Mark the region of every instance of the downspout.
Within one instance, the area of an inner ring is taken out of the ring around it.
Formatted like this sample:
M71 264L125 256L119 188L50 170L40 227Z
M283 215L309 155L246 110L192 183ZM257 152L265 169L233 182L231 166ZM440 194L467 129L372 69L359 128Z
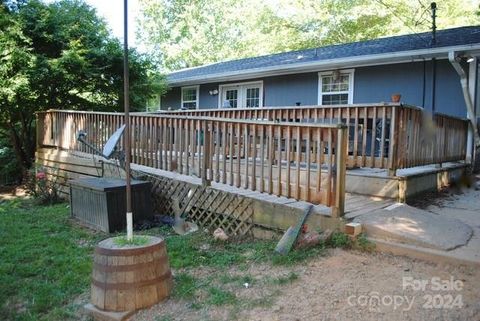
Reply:
M460 81L463 94L465 102L467 109L467 116L470 122L471 127L472 131L469 131L469 135L470 136L473 131L473 138L475 149L480 149L480 137L479 137L477 124L475 112L473 107L473 103L468 87L468 81L467 76L465 71L462 67L459 62L460 58L456 56L455 52L451 51L448 55L450 62L460 77ZM472 140L469 136L469 139L470 144L467 143L467 162L472 162L472 149L471 142Z

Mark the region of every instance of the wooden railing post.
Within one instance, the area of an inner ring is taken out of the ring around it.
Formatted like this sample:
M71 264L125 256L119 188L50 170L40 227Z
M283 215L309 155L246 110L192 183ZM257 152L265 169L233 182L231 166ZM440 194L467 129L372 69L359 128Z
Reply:
M397 151L396 153L398 142L398 137L400 136L397 130L398 116L397 114L399 110L397 106L393 106L391 112L390 134L389 141L389 153L388 176L396 176L397 160Z
M211 158L212 160L211 153L211 136L210 138L211 133L208 129L208 125L209 125L207 121L203 121L202 123L203 131L203 161L202 176L201 174L202 180L202 185L205 186L210 186L211 184L211 177L209 177L209 170L211 166Z
M347 126L342 126L337 129L336 159L335 196L335 205L332 209L332 217L340 217L344 215L345 205L345 192L346 170L347 145L348 141L348 137Z
M36 147L37 149L43 146L44 135L45 133L44 127L45 123L45 113L36 113L35 118L36 116Z

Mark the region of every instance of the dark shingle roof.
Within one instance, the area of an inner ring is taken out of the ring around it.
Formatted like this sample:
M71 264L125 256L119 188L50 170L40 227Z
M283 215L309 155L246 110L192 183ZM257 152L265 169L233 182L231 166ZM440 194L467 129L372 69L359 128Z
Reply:
M222 62L179 71L170 73L167 78L170 83L174 83L183 81L193 77L199 77L208 76L216 74L243 71L260 68L289 65L293 64L342 58L416 50L432 48L437 48L480 43L480 26L470 26L437 31L437 41L435 45L431 46L431 33L427 32L426 33L389 37L366 41L350 43L282 53Z

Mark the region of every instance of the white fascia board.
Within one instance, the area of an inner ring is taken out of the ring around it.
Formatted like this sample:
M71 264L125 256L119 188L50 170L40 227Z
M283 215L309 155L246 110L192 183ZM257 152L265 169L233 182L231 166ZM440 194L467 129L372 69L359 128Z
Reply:
M341 68L347 68L396 63L416 61L430 58L447 59L449 51L463 52L472 55L480 55L480 44L473 44L469 45L457 46L424 49L369 55L364 55L356 57L349 57L334 59L323 60L294 63L285 65L278 65L230 72L218 73L205 76L197 76L183 79L180 81L172 81L168 83L172 87L217 82L221 82L250 79L281 75Z

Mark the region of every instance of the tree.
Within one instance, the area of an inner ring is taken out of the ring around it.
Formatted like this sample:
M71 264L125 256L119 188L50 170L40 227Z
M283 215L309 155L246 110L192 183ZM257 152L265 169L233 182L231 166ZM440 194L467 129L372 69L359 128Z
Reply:
M425 0L280 0L267 2L248 0L243 1L227 0L140 0L142 16L139 21L138 35L156 57L164 69L168 71L225 60L254 56L348 42L372 39L384 36L426 31L430 30L431 24L429 3ZM438 0L437 25L439 29L478 23L478 4L473 0L464 1L460 7L457 0Z
M95 11L83 2L75 0L66 0L48 4L35 0L30 1L9 1L0 6L0 135L8 135L18 161L25 170L31 166L35 147L34 112L52 108L59 109L94 110L112 111L123 109L123 51L120 42L110 36L105 22L97 16ZM161 94L165 89L164 79L158 74L151 58L132 49L129 53L130 67L130 95L132 110L142 110L151 96Z
M142 0L143 14L139 29L145 31L138 34L149 46L150 52L156 53L158 59L166 69L171 70L195 66L220 60L239 57L238 53L243 54L248 51L253 54L254 50L250 51L244 37L248 37L247 31L254 28L253 26L247 27L255 17L252 11L245 9L255 3L250 0L241 1L229 0L197 0L193 1L187 0ZM256 6L264 7L260 1Z

